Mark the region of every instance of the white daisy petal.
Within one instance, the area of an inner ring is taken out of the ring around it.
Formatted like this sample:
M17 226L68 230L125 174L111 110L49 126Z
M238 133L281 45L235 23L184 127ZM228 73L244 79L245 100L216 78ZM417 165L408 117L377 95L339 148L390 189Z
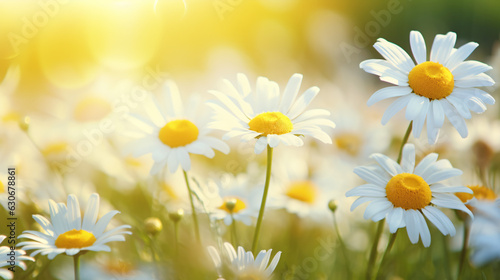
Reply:
M412 91L413 90L409 87L391 86L389 87L383 88L377 91L371 96L367 102L367 105L370 106L378 102L389 98L403 96L411 93Z
M443 64L448 60L454 45L456 41L456 33L452 32L449 32L445 35L436 35L435 39L433 43L430 56L430 60L438 63Z
M431 102L431 109L433 112L433 122L435 127L440 128L441 128L444 122L445 116L444 111L441 104L439 100L434 100L432 101Z
M398 207L394 207L389 213L387 219L389 227L391 233L395 233L397 229L402 227L405 225L404 220L404 211L402 208Z
M428 206L424 208L423 207L422 211L426 218L438 228L443 235L449 235L454 236L456 232L455 228L453 224L449 218L446 215L436 208L432 206Z
M474 42L470 42L466 44L457 49L454 53L450 55L447 62L443 65L446 67L450 70L453 71L457 65L463 62L463 61L480 45Z
M290 109L287 115L288 115L290 119L293 119L300 115L316 96L319 92L321 90L317 87L311 87L302 94L294 103Z
M405 115L406 119L410 121L414 120L419 114L421 110L427 108L428 106L429 99L425 97L416 95L412 95L414 96L408 101L407 107ZM427 103L427 107L425 106Z
M380 220L385 217L385 216L393 206L392 203L386 200L378 200L370 203L367 207L363 215L364 219L371 219L376 222Z
M420 231L418 219L416 211L412 209L411 209L404 211L404 217L408 236L412 244L416 244L417 243L419 239L419 235Z
M386 193L385 189L373 184L366 184L354 188L345 193L347 197L356 196L360 196L379 197L385 197Z
M370 156L370 158L373 158L379 165L383 167L385 171L387 171L390 175L394 176L403 172L400 165L398 163L386 156L381 154L375 153Z
M426 48L425 41L421 33L417 31L411 31L410 34L410 43L413 55L414 56L417 63L418 64L422 63L426 61Z
M405 51L401 48L395 44L389 42L383 39L378 39L378 41L374 44L374 48L386 59L394 65L401 71L406 74L410 72L415 65L411 59Z
M283 97L280 104L278 111L283 112L281 113L287 114L295 100L297 95L299 91L303 76L304 75L298 74L294 74L290 79L287 84L283 93Z
M460 63L452 72L453 76L455 80L459 80L470 76L474 76L492 69L492 67L486 64L476 61L467 61Z
M415 146L410 144L406 144L403 148L402 154L401 167L401 173L413 173L415 165Z
M415 215L414 215L416 218L419 230L419 233L421 237L424 247L429 247L431 243L431 237L430 232L423 215L418 211L414 211Z
M481 87L485 87L492 86L496 83L495 82L492 78L487 75L483 73L477 75L465 78L458 80L454 83L455 87L464 88Z
M380 186L385 186L388 182L389 180L390 179L383 175L380 175L380 170L375 167L371 166L360 166L362 167L357 167L354 169L354 173L356 174L364 180L371 184L377 185Z
M444 110L446 116L451 123L459 133L462 138L463 138L467 137L468 133L468 131L464 118L458 113L457 109L446 102L441 102L441 104Z
M384 125L397 113L403 109L413 97L412 95L406 95L401 97L400 97L393 102L386 110L382 118L381 123Z

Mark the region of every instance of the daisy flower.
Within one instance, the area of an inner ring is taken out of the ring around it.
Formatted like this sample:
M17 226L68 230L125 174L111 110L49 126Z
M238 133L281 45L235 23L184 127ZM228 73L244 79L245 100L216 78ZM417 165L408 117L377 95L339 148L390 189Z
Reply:
M259 154L269 145L272 149L282 143L289 146L302 146L304 141L298 136L311 136L325 143L332 144L331 137L322 130L327 127L335 128L335 124L326 117L331 114L326 110L321 109L305 110L319 92L319 87L312 87L306 90L301 96L297 98L302 78L302 74L294 74L290 79L282 95L277 83L269 80L264 77L258 77L256 84L256 89L252 90L248 78L243 74L237 74L238 82L236 86L224 79L225 88L224 93L215 90L210 91L217 99L208 103L214 110L215 114L214 121L209 124L211 128L227 131L223 138L225 140L239 136L243 142L256 138L255 153Z
M493 201L498 197L492 189L485 186L481 186L477 185L474 186L466 186L470 189L471 189L473 193L467 193L459 192L455 194L462 202L466 204L466 207L472 211L474 211L474 207L470 204L475 204L483 202L492 201Z
M437 160L438 154L432 153L423 158L417 166L415 166L415 148L413 144L406 144L403 149L401 165L383 154L373 154L372 157L379 165L357 167L353 172L369 183L357 187L347 192L345 196L361 196L351 205L351 210L366 202L371 202L367 207L364 213L364 219L371 219L375 222L386 218L391 233L395 233L398 228L406 228L410 240L414 245L418 242L420 236L425 247L430 246L431 239L430 232L424 217L430 221L440 230L443 235L455 235L456 231L454 226L448 217L435 206L465 211L472 217L472 213L453 193L462 192L472 193L471 189L461 186L446 186L441 181L463 174L461 170L452 167L448 160Z
M470 245L473 249L473 252L471 256L471 260L476 266L481 266L491 262L500 260L500 201L498 200L494 202L486 202L478 205L474 205L476 208L476 215L472 225L470 240Z
M251 225L253 221L258 215L260 200L262 195L261 188L252 188L247 176L241 175L235 177L231 175L223 176L219 182L211 182L200 192L203 196L207 209L210 213L210 217L215 220L223 220L226 225L232 225L233 219L236 221L240 221L247 225Z
M36 250L31 253L31 257L38 254L47 255L50 260L59 254L65 253L70 256L87 251L110 251L111 249L106 243L113 241L125 241L124 234L132 234L124 229L131 228L129 225L122 225L106 232L105 231L110 221L119 211L114 210L107 213L97 221L99 210L99 195L95 193L90 196L82 222L79 203L75 195L68 195L67 206L62 203L56 203L52 200L49 200L49 204L51 221L40 215L33 215L34 220L42 227L43 232L29 230L20 235L19 238L26 238L32 240L19 243L19 246L24 246L23 250Z
M191 169L191 163L190 154L199 154L211 158L215 155L214 149L227 154L229 151L229 146L220 140L208 135L212 131L205 126L204 119L198 119L196 116L200 108L194 104L186 107L187 111L184 111L179 91L176 85L173 81L167 81L163 93L163 99L161 103L154 97L144 100L145 110L149 118L145 118L138 115L134 115L128 118L132 124L136 126L141 132L134 135L137 139L128 144L133 156L138 157L142 155L151 153L154 163L150 173L155 174L166 166L168 166L170 172L174 173L180 165L185 172Z
M9 246L0 246L0 279L13 279L14 275L13 272L8 269L1 268L7 266L12 267L11 262L11 253L13 257L15 253L15 266L19 266L21 269L26 270L26 264L22 261L34 261L34 258L25 255L25 251L21 250L14 250L13 255ZM0 235L0 244L7 237L3 235Z
M367 102L369 106L379 101L394 97L398 97L388 108L382 118L382 124L386 124L394 115L406 106L405 118L413 123L413 131L414 137L418 138L426 120L428 141L432 145L437 141L439 131L447 117L463 139L469 134L464 119L471 119L471 111L482 114L486 109L486 104L494 104L495 100L490 94L475 87L491 86L495 83L492 78L483 73L493 68L485 64L477 61L464 61L479 44L470 42L457 49L453 48L456 41L456 34L452 32L436 36L430 52L430 60L427 62L425 42L420 32L413 30L410 34L410 43L416 64L402 48L381 38L373 46L385 59L372 59L363 61L359 66L366 72L380 76L380 80L396 85L381 89L374 93Z
M269 261L271 257L272 249L266 251L262 249L255 258L251 251L246 252L243 247L239 246L237 252L231 244L227 242L224 243L224 248L230 263L230 267L234 274L234 278L225 278L238 280L251 279L263 279L261 280L271 279L271 276L277 265L281 256L281 252L277 252L269 265ZM220 277L221 277L220 272L222 265L222 259L215 247L209 245L208 251L215 265Z

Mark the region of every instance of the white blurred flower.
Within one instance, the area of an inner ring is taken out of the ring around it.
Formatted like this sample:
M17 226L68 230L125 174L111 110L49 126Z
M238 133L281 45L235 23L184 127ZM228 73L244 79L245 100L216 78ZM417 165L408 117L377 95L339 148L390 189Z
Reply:
M234 274L234 278L230 278L226 277L226 279L244 280L253 279L265 280L270 279L279 261L281 254L281 252L276 253L270 264L269 261L271 257L272 249L268 250L261 250L254 260L254 254L250 251L245 251L243 247L239 246L237 252L230 243L226 242L224 244L225 254L222 256L227 256L230 263L230 268ZM207 249L221 278L220 272L222 265L222 259L219 253L215 247L209 246Z
M474 206L475 208L475 218L472 224L470 239L470 247L474 250L470 257L472 262L476 265L481 266L496 261L500 260L500 200L493 202L483 202Z

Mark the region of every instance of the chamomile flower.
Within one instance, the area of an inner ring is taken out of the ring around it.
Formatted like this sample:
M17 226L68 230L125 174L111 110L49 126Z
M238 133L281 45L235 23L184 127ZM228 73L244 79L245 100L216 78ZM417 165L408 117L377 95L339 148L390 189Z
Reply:
M135 115L128 119L141 131L135 135L137 139L131 142L128 146L135 157L151 153L154 163L150 174L155 174L166 166L168 166L170 172L174 173L180 165L184 172L190 170L191 166L190 154L199 154L211 158L215 155L214 149L227 154L230 151L228 145L216 138L208 135L211 130L206 127L203 119L197 119L196 116L200 108L195 104L189 104L192 106L187 106L185 112L181 99L180 94L176 85L173 81L167 81L163 93L163 102L160 103L157 99L153 97L144 101L145 105L145 110L150 119Z
M400 164L382 154L373 154L372 157L379 165L357 167L353 172L369 183L357 187L347 192L345 196L361 196L351 205L351 210L366 202L371 202L367 207L364 213L364 218L378 221L386 218L392 234L399 228L406 227L410 241L414 244L418 242L420 236L425 247L430 246L431 240L430 232L424 217L430 221L445 235L453 236L456 232L455 227L447 216L435 206L453 209L461 210L472 216L471 212L453 193L462 192L472 193L471 189L461 186L446 186L441 181L463 174L461 170L452 167L448 160L437 160L438 154L432 153L423 158L415 167L415 148L413 144L406 144L403 149L402 162Z
M229 243L225 241L224 248L230 263L230 268L234 274L234 278L225 278L230 279L242 280L249 279L257 279L262 280L271 279L271 276L275 269L279 261L281 254L281 252L276 253L269 265L269 261L271 257L272 249L268 250L261 250L254 260L254 254L250 251L245 251L243 247L239 246L237 252L233 246ZM216 248L212 246L208 246L208 251L218 271L220 272L222 265L222 260Z
M410 43L416 64L402 48L381 38L373 46L385 59L372 59L361 62L360 67L367 72L380 76L380 80L396 85L381 89L374 93L367 102L369 106L382 100L398 97L387 109L382 118L382 123L386 124L396 113L406 107L405 119L413 122L413 134L417 139L420 135L426 121L428 142L434 144L437 140L439 131L447 117L463 139L468 136L468 130L464 119L472 118L470 111L477 113L483 113L486 109L486 104L494 104L495 100L490 94L475 87L492 86L496 82L483 72L493 69L486 64L476 61L464 61L479 44L470 42L457 49L453 48L456 41L456 34L452 32L442 35L436 35L430 53L430 61L426 60L426 47L424 39L420 32L413 30L410 34Z
M22 261L34 261L34 258L25 255L25 251L21 250L17 250L11 251L10 246L0 246L0 279L13 279L14 273L7 269L1 268L7 266L11 267L11 256L15 255L15 265L26 271L26 264ZM7 237L3 235L0 235L0 244Z
M477 266L481 266L491 262L500 260L500 201L498 200L494 202L486 202L473 206L477 208L475 212L476 215L472 225L470 240L470 245L473 250L471 257L472 262Z
M248 78L243 74L237 74L238 82L236 86L227 80L223 80L226 87L225 92L210 91L218 100L208 101L215 113L214 121L209 124L211 128L219 129L227 132L222 139L228 139L239 136L245 142L256 138L255 153L260 154L268 145L273 148L282 143L289 146L303 146L303 140L298 136L310 136L319 140L324 143L332 143L331 138L323 129L328 127L332 128L336 125L326 117L331 114L326 110L321 109L305 110L319 92L319 87L312 87L306 90L301 96L297 98L302 78L302 74L294 74L290 79L283 93L281 95L278 84L263 77L257 78L256 89L252 90Z
M210 213L210 217L215 220L223 220L226 225L232 224L233 220L242 222L247 225L251 225L251 224L258 214L262 193L261 188L252 188L248 179L248 176L242 175L235 177L231 175L222 176L220 182L213 182L209 183L202 192L207 209Z
M498 197L492 189L485 186L481 186L477 185L474 186L467 186L468 188L472 190L473 193L467 193L459 192L455 194L462 202L466 204L467 208L471 210L472 211L474 211L474 206L470 204L484 203L482 202L493 201Z
M79 203L75 195L69 195L67 205L49 200L49 204L51 221L40 215L33 215L33 217L42 228L43 232L29 230L20 235L19 238L24 238L31 239L31 241L25 241L18 244L25 250L36 250L31 253L31 257L38 254L47 255L50 260L59 254L65 253L67 255L72 256L85 251L110 251L111 249L106 243L113 241L125 241L124 234L132 234L124 229L132 228L128 225L122 225L106 232L105 231L110 221L119 211L114 210L107 213L97 221L99 210L99 195L95 193L90 196L82 222Z

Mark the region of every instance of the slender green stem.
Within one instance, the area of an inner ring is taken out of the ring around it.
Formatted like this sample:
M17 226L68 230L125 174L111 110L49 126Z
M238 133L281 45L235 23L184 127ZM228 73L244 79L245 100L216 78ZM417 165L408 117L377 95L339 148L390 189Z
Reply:
M383 270L385 264L386 258L391 250L393 246L397 236L397 234L399 230L396 230L396 232L391 234L391 236L386 249L380 263L378 270L376 274L376 279L380 278L379 277L379 273Z
M332 213L333 215L333 221L334 227L341 250L344 258L346 271L347 275L346 279L350 279L352 278L351 273L349 258L347 254L347 247L346 247L342 237L341 236L338 225L337 220L334 213ZM331 274L332 279L333 278L333 274ZM332 268L332 272L334 271Z
M409 138L410 132L411 134L412 126L412 121L411 121L406 131L401 144L399 151L398 160L397 158L397 163L401 163L402 157L402 153L404 145L406 144Z
M272 157L273 152L273 148L271 148L268 144L267 149L267 161L266 174L266 178L263 195L258 218L254 235L254 237L252 245L252 251L255 256L260 233L265 207L269 188L271 175Z
M468 248L469 235L470 235L469 225L467 221L465 221L464 224L464 230L463 234L464 234L463 240L463 244L459 262L458 273L457 279L461 279L463 270L465 265Z
M381 235L384 227L385 221L385 219L384 219L380 221L379 220L378 224L375 237L371 248L370 255L367 268L366 274L366 278L367 280L371 280L373 268L376 260L377 254L377 250Z
M236 222L232 213L231 212L231 217L232 221L231 226L231 230L232 242L234 247L237 247L239 243L238 240L237 233L237 229Z
M190 186L189 181L187 174L187 172L183 170L185 180L188 191L191 207L195 233L198 243L201 243L201 239L199 230L199 226L197 217L196 210L194 204L192 191Z
M80 254L76 254L75 256L74 254L74 270L75 280L80 280Z

